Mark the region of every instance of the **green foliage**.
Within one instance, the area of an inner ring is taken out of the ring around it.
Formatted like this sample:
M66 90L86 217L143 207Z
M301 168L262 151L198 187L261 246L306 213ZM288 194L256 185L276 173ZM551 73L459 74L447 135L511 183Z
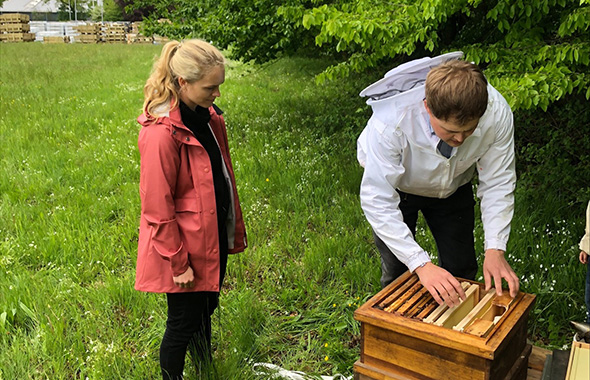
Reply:
M541 0L528 2L509 0L488 1L474 0L448 0L396 1L358 0L341 2L309 9L302 5L280 12L293 19L302 19L302 26L315 33L317 45L336 42L336 51L347 52L347 58L319 75L320 81L349 75L354 72L361 72L402 55L407 56L433 54L454 50L463 50L467 58L483 66L489 79L505 96L514 109L546 108L552 103L569 94L582 93L590 99L590 76L588 72L590 58L590 7L586 0Z
M565 98L551 105L546 112L520 111L515 114L515 136L517 148L517 165L519 181L518 191L525 204L541 204L549 199L561 206L552 210L552 215L539 215L544 220L555 218L565 219L570 215L572 206L576 208L583 208L590 198L590 164L590 152L588 148L590 144L590 108L582 94ZM542 209L530 210L530 212L542 212Z
M114 0L103 0L102 6L97 4L90 10L91 19L95 21L122 21L124 17L123 8Z
M139 211L137 134L139 127L135 119L141 109L143 84L161 47L153 45L0 44L0 141L0 312L0 374L6 379L153 379L159 377L158 350L166 319L165 297L137 292L133 288ZM214 357L219 378L247 380L260 379L251 372L253 362L268 362L307 373L350 375L359 354L359 324L353 318L354 310L379 290L380 262L357 197L362 171L355 159L356 138L370 114L357 92L381 74L377 72L314 85L314 77L331 64L331 59L281 59L262 66L230 61L218 105L223 108L250 245L245 253L230 256L220 307L213 317ZM584 267L577 262L577 243L583 234L585 202L590 196L588 185L588 116L584 95L571 95L548 107L547 114L518 110L516 124L519 176L515 215L508 252L509 260L520 277L523 290L539 296L530 318L529 340L556 349L572 342L569 320L582 320L585 308L583 295ZM436 247L422 218L416 233L419 244L434 254ZM475 231L478 251L483 251L483 233L480 224ZM198 378L191 366L186 366L186 379ZM566 131L578 127L578 134L567 135ZM540 192L534 188L548 178Z
M60 21L77 20L85 20L89 18L92 5L92 0L79 0L75 2L70 0L58 0L58 18Z
M340 61L323 71L317 78L319 82L348 76L404 59L456 50L464 50L467 59L483 66L490 81L503 94L514 109L546 109L551 104L568 95L581 93L590 100L590 3L586 0L497 0L493 1L471 0L342 0L338 1L266 0L249 1L231 0L195 2L162 0L155 3L137 0L134 6L153 4L154 10L149 24L153 31L177 38L196 36L210 39L223 48L230 47L234 58L264 62L286 53L327 54ZM153 21L160 17L169 18L173 24L159 24Z
M151 11L144 21L146 33L153 33L177 39L190 38L200 38L212 41L220 48L230 48L230 56L248 61L265 62L284 54L292 54L304 47L315 52L312 36L304 30L296 28L297 21L288 20L278 15L277 10L280 6L299 2L296 0L257 0L253 1L233 0L208 0L196 2L189 0L174 1L170 0L149 1L145 0L136 0L126 7L129 12L141 8ZM168 19L168 23L159 22L160 19Z

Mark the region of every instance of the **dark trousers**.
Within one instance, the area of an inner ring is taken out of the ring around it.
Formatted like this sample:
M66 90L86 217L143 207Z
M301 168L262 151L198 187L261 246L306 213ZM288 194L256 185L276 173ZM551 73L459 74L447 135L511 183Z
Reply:
M448 271L454 276L474 280L478 269L474 246L474 209L475 203L471 183L467 183L446 199L424 197L398 191L401 200L399 206L404 218L404 222L409 228L415 237L418 212L421 211L435 240L438 252L439 265ZM381 256L382 271L381 284L383 288L409 269L394 255L378 236L374 234L375 242Z
M197 371L212 364L211 345L211 317L218 305L219 293L215 292L189 292L187 293L167 293L168 312L165 332L160 348L160 364L164 380L183 380L183 371L187 349L188 348ZM228 257L227 246L223 240L221 245L220 266L220 288L223 283L226 270Z
M187 293L167 293L168 317L166 324L166 330L160 348L160 362L163 380L182 380L186 353L188 348L194 362L198 369L211 363L211 317L218 304L218 292L191 292Z
M586 264L587 268L586 274L585 293L585 301L587 309L587 323L590 324L590 262Z

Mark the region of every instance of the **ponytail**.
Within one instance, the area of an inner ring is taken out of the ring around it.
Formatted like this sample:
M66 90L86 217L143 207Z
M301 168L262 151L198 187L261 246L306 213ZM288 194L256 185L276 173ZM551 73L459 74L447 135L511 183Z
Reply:
M225 59L219 50L203 40L194 39L181 42L177 41L171 41L164 45L160 57L154 64L151 74L144 87L144 97L143 112L149 119L159 116L156 111L161 105L170 106L170 110L178 107L178 93L180 89L178 79L182 78L189 83L197 81L206 75L213 67L225 65Z

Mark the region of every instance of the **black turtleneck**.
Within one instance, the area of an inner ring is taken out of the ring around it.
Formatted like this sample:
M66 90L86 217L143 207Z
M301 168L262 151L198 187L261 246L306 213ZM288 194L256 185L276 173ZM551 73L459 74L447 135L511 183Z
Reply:
M180 100L180 106L181 118L185 126L188 127L206 151L209 157L211 163L213 178L217 213L221 260L221 280L224 277L225 267L228 251L228 238L227 234L226 221L231 201L230 202L229 188L223 173L223 162L220 149L209 125L211 117L208 109L198 106L194 111Z

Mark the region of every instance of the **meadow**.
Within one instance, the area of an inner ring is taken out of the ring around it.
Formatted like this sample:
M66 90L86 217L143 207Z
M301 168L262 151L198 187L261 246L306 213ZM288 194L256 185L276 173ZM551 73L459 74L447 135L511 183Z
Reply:
M142 88L161 45L51 45L29 43L0 45L0 379L155 379L159 377L158 351L166 317L165 296L137 292L133 288L140 205L138 190L139 166L137 117L142 107ZM331 63L311 58L282 59L262 66L230 61L218 104L225 112L231 150L250 244L246 252L230 257L226 281L213 324L213 341L219 379L260 379L251 368L257 362L272 363L288 369L326 375L340 373L349 376L359 355L360 328L352 312L379 290L380 263L368 225L360 209L358 192L362 171L356 161L356 140L371 112L357 93L383 73L316 85L313 77ZM538 295L529 324L529 339L535 344L549 348L567 347L573 336L568 320L584 320L584 268L577 261L577 243L583 233L583 204L566 218L547 218L562 206L549 200L541 204L518 204L507 256L521 279L521 290ZM422 219L416 232L419 243L434 255L437 249ZM476 250L483 253L481 223L476 224ZM198 378L190 366L186 368L187 379Z

